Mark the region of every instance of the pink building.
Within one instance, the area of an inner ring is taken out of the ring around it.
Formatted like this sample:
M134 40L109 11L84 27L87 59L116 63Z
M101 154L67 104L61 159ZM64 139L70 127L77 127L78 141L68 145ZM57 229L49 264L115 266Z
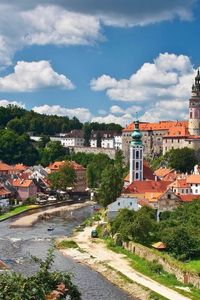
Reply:
M37 193L37 187L33 181L34 180L25 179L27 180L19 179L14 179L12 182L13 187L16 189L18 196L17 195L18 199L19 199L23 201L30 197L36 197Z

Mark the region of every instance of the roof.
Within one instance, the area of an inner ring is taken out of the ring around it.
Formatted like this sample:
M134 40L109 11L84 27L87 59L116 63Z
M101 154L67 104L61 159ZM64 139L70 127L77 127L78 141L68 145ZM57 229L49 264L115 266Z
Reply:
M15 187L21 187L26 188L30 186L33 182L32 180L27 179L23 180L25 179L16 179L12 180L12 185Z
M78 130L79 129L75 129L65 134L64 137L65 137L68 138L66 137L73 138L83 138L84 136L84 131L82 129Z
M151 246L154 248L159 250L166 249L166 244L162 242L159 242L155 243Z
M190 188L190 185L187 183L186 178L180 178L176 179L172 184L171 182L170 187L177 188Z
M196 199L199 199L200 201L200 196L196 195L188 194L187 195L185 194L183 195L179 195L179 196L181 200L181 201L186 202L191 202Z
M178 174L176 170L174 170L174 171L169 173L162 177L162 180L167 181L171 181L171 182L175 181L178 177L180 177L181 174L179 172Z
M179 138L181 137L185 137L189 136L189 132L187 126L186 128L185 124L180 124L182 125L176 125L172 127L169 128L167 135L164 136L164 138L167 137L175 137Z
M200 184L200 175L192 174L193 175L189 175L186 180L188 184Z
M28 167L22 164L17 164L13 166L10 167L14 170L19 171L25 171Z
M148 162L145 160L143 160L143 176L144 180L154 180L155 178L153 171L149 166ZM126 177L125 176L124 181L129 182L130 174L129 172Z
M11 192L4 187L2 187L4 186L0 187L0 196L5 195L11 194Z
M156 192L161 193L165 191L171 182L167 181L156 181L151 180L147 181L136 181L132 182L129 186L125 188L124 193L127 194L131 193L132 194L144 194L147 192L153 193Z
M157 202L159 198L163 195L163 192L145 192L145 196L144 194L145 199L147 199L149 203L153 202Z
M142 122L139 124L139 128L141 131L156 130L158 131L163 130L169 130L171 127L178 126L188 127L188 121L161 121L157 123ZM132 123L127 126L127 127L123 129L123 132L129 132L134 130L134 123Z
M174 171L174 169L164 168L166 167L160 167L160 168L154 171L154 174L159 177L163 177Z
M0 162L0 171L10 171L11 170L11 166L1 161Z
M98 133L101 137L101 138L105 139L112 138L116 136L120 136L123 134L119 131L113 130L101 130L97 131L92 131L91 134L91 139L96 139L98 135Z
M74 161L57 161L53 163L48 166L48 168L52 171L57 171L67 163L69 163L75 171L76 170L85 170L85 168L81 165L77 163Z

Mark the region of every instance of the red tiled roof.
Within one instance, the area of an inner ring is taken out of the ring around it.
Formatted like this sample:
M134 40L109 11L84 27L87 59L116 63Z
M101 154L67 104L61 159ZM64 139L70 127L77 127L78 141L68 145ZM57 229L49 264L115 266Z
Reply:
M74 169L75 170L85 170L85 168L81 165L77 163L74 161L57 161L53 163L48 166L48 168L52 171L57 171L63 166L67 163L69 163Z
M171 181L172 182L176 180L181 174L178 173L174 170L173 172L166 174L168 175L163 176L162 180L167 181Z
M187 182L185 177L184 179L176 179L172 184L171 182L170 187L177 188L190 188L190 186Z
M139 194L143 194L146 192L163 192L167 189L168 185L172 182L166 181L156 181L151 180L147 181L135 181L130 184L126 189L125 187L124 193L130 194L128 193Z
M188 127L188 121L161 121L157 123L150 123L146 122L142 123L142 121L139 125L139 127L141 131L154 130L169 130L171 127L178 126ZM134 130L134 123L132 123L127 126L127 127L123 129L123 132L129 132Z
M154 174L159 177L163 177L174 171L175 170L167 168L161 167L160 168L154 171Z
M200 184L200 175L192 174L193 175L189 175L186 180L188 184Z
M196 199L200 200L200 196L196 195L193 195L190 194L186 195L179 195L179 196L181 199L181 201L186 202L191 202Z
M12 194L11 193L11 192L7 190L7 189L2 186L1 188L0 186L0 194L1 196L6 195Z
M144 180L154 180L155 178L155 177L153 173L153 172L149 166L148 162L145 160L143 160L143 176ZM126 177L125 176L124 181L129 182L130 174L128 173Z
M11 166L5 163L0 161L0 171L10 171L11 170Z
M30 180L26 179L28 180L24 179L26 180L20 179L16 179L12 180L12 185L15 187L25 187L23 188L29 187L32 183L34 181Z
M166 137L185 137L189 136L189 132L187 127L184 125L175 125L177 126L170 127L168 131L167 135L163 136Z

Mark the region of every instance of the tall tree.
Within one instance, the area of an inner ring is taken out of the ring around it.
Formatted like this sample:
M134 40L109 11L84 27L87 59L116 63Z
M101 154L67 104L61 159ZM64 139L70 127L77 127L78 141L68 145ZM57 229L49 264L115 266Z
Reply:
M76 174L74 169L71 165L70 162L66 162L65 165L60 168L60 170L51 174L49 174L48 178L51 184L51 187L55 189L60 189L65 190L70 187L73 187L76 179Z
M101 138L101 134L98 130L96 137L97 141L97 147L100 148L101 148L101 144L102 140Z

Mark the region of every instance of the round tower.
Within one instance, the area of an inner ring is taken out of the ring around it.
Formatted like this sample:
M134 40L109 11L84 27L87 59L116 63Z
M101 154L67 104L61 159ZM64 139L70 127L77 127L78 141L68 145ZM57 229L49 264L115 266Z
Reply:
M139 120L137 119L134 123L135 125L134 130L131 136L132 136L132 140L133 139L130 144L130 173L129 182L131 183L134 181L142 181L143 179L143 146L141 138L142 138L142 134L139 129Z
M195 82L192 87L192 93L191 97L189 101L189 122L188 129L190 134L192 135L199 136L200 134L200 74L199 69L195 78Z

